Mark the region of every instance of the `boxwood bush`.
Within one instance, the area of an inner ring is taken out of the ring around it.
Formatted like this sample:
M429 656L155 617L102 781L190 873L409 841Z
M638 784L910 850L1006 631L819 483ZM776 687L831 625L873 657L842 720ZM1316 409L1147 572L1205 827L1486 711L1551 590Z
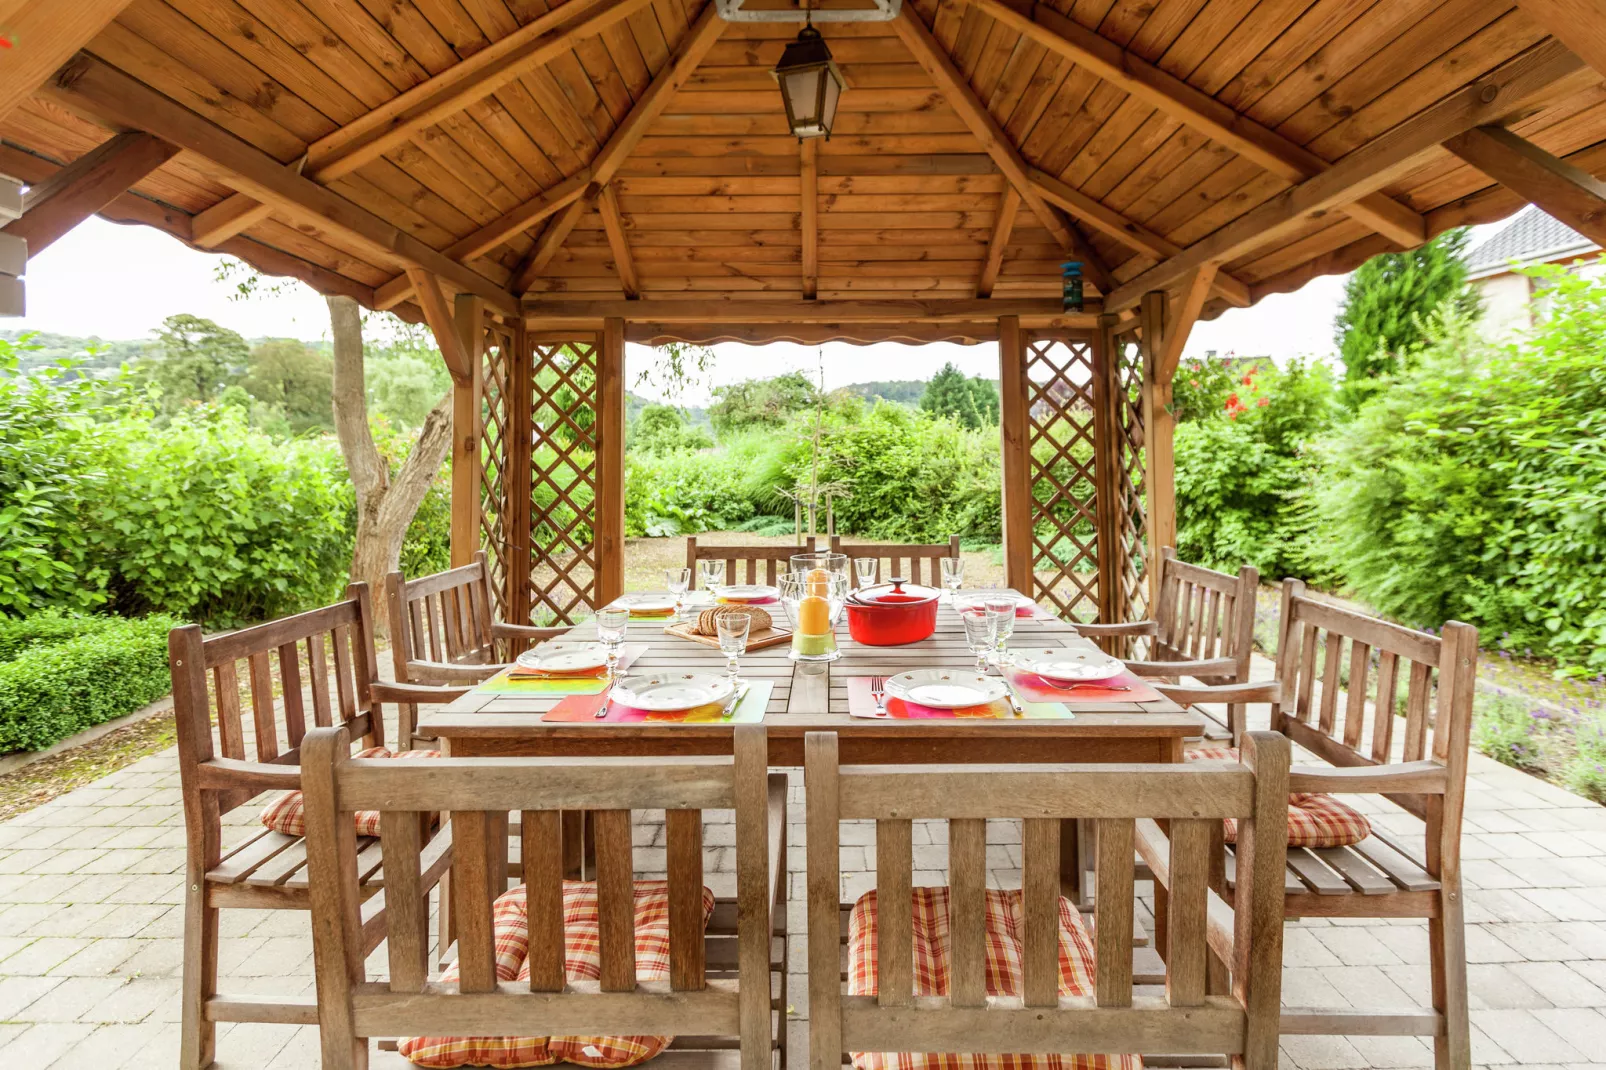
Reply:
M180 622L162 614L139 619L49 616L6 622L0 633L0 752L42 749L77 732L137 710L166 694L171 689L166 653L167 633Z

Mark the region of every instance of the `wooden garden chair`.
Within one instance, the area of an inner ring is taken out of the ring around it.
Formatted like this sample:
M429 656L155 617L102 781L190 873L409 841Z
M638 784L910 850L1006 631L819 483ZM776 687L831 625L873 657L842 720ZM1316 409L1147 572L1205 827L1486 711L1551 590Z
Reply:
M307 1000L220 995L217 991L219 911L227 908L310 910L307 844L303 836L301 751L309 729L339 725L343 738L360 740L365 749L386 743L381 702L440 701L435 691L378 681L368 586L355 582L340 603L206 640L197 625L182 626L170 632L169 649L187 849L182 1006L181 1068L200 1070L213 1062L216 1021L308 1022L314 1010ZM378 841L361 835L347 818L356 853L350 871L359 906L352 936L355 945L370 950L386 936L382 899L373 898L384 884ZM278 793L262 816L281 830L260 825L242 841L224 850L222 817L266 791ZM450 856L450 836L433 835L426 846L427 869L434 873ZM415 826L415 838L426 838L428 830Z
M1117 657L1128 649L1135 638L1148 640L1147 659L1126 660L1127 667L1139 675L1173 680L1188 677L1208 685L1247 683L1250 679L1259 570L1244 565L1235 576L1180 561L1173 547L1161 549L1161 576L1158 602L1153 619L1122 623L1076 624L1078 632L1097 641ZM1224 732L1235 738L1242 732L1245 707L1240 703L1228 703ZM1218 724L1220 719L1200 710Z
M726 567L726 582L730 584L777 584L779 575L789 570L789 560L792 555L815 552L816 539L810 535L801 546L715 546L700 544L695 536L686 539L686 566L691 572L691 589L695 589L698 581L698 562L705 560L724 560ZM744 566L745 579L738 577L738 565ZM763 580L758 579L760 563L763 563Z
M422 764L353 760L344 727L308 733L305 765L310 861L314 875L313 926L318 1019L325 1070L366 1067L370 1037L401 1037L404 1056L425 1048L475 1049L474 1063L533 1065L544 1060L530 1054L546 1040L561 1061L560 1045L640 1054L674 1041L665 1064L770 1070L786 1020L786 994L772 1000L772 911L785 897L785 777L767 775L766 730L755 725L734 728L734 756L640 759L441 759ZM451 867L458 923L457 960L443 977L431 978L427 946L429 857L417 833L419 814L449 810L457 846ZM364 895L353 862L362 851L353 831L352 812L383 805L381 852L387 874L388 980L369 979L359 920ZM735 812L736 897L717 902L703 885L702 809ZM561 810L597 812L597 871L594 883L563 880ZM637 882L634 874L631 811L667 810L667 881ZM500 817L520 810L523 884L509 890L490 849ZM594 912L595 922L575 924L574 918ZM588 948L592 971L579 970Z
M1277 1065L1288 740L1271 732L1246 736L1242 762L1128 767L1072 765L840 767L834 733L805 736L810 1041L812 1070L838 1070L847 1051L856 1070L1044 1066L1031 1055L1114 1052L1090 1065L1115 1068L1135 1066L1131 1054L1228 1055L1248 1070L1271 1070ZM1133 988L1134 839L1157 821L1168 821L1169 944L1163 990ZM1060 895L1059 840L1062 819L1093 819L1099 826L1096 906L1091 937L1074 907ZM843 984L839 891L839 822L858 819L876 820L876 888L851 906L846 993ZM1023 887L1018 891L989 890L985 837L987 818L1023 818ZM1243 828L1243 888L1232 911L1207 886L1210 835L1229 816ZM948 819L948 886L912 889L911 818ZM1212 952L1233 965L1231 990L1207 964Z
M935 587L941 586L940 560L955 559L961 555L960 538L956 533L945 543L907 545L891 544L845 544L839 536L831 536L831 549L852 558L875 558L877 562L876 583L897 577L914 584L924 584ZM923 562L929 578L922 579ZM857 573L855 569L852 581L857 586ZM883 560L887 566L886 570L881 569Z
M1438 1067L1466 1068L1470 1061L1460 848L1478 648L1476 628L1449 621L1437 637L1308 597L1300 580L1283 581L1276 680L1205 688L1155 685L1177 701L1270 702L1272 728L1330 765L1293 767L1289 790L1298 793L1376 794L1423 821L1424 851L1373 825L1350 829L1342 845L1290 848L1285 884L1287 917L1427 918L1432 997L1431 1009L1302 1011L1283 1014L1284 1032L1319 1034L1389 1034L1433 1036ZM1396 715L1402 681L1405 690L1404 719Z

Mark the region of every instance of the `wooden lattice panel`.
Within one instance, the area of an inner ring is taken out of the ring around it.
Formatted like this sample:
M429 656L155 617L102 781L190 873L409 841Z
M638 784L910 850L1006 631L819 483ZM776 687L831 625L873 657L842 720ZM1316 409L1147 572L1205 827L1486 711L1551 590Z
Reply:
M1030 461L1033 597L1052 605L1066 619L1095 620L1099 615L1099 559L1097 505L1094 358L1091 342L1053 338L1029 340L1026 347L1027 437Z
M1149 598L1147 528L1142 391L1143 372L1140 348L1133 335L1116 335L1110 358L1114 364L1110 377L1114 390L1113 402L1115 461L1115 548L1113 572L1116 584L1117 610L1126 621L1147 617Z
M559 340L542 337L532 339L531 386L528 429L533 441L530 463L530 557L528 594L531 620L536 623L575 623L577 612L594 607L598 599L598 552L592 524L598 485L596 426L598 407L599 339L593 335Z
M481 399L481 540L488 557L496 616L500 620L513 620L516 616L509 611L510 594L507 580L513 536L509 478L512 414L516 410L512 378L514 353L511 330L488 321L483 340Z

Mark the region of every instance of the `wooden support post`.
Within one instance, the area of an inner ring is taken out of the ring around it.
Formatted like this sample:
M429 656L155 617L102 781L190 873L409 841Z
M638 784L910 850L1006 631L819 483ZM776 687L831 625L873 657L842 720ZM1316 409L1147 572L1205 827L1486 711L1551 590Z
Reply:
M598 557L597 595L599 607L621 596L624 588L624 452L625 416L624 319L615 317L605 319L598 359L597 388L597 486L594 524Z
M481 420L483 376L484 301L472 295L458 295L455 306L455 327L459 351L467 358L469 375L453 379L453 442L451 452L451 496L450 559L453 567L470 564L481 545Z
M1093 336L1093 392L1095 459L1095 510L1097 550L1099 622L1120 623L1127 619L1121 587L1125 549L1121 544L1119 512L1120 429L1117 413L1119 382L1118 370L1119 354L1115 337L1116 316L1101 316L1098 329Z
M1018 316L1004 316L998 320L1001 402L1003 540L1007 584L1028 597L1035 597L1032 542L1029 413L1027 395L1027 348Z
M1148 292L1142 298L1140 312L1143 371L1142 398L1145 438L1145 478L1147 522L1147 569L1151 607L1158 605L1160 574L1160 547L1175 545L1176 531L1175 509L1174 420L1172 409L1172 378L1163 371L1162 362L1166 344L1167 300L1164 292Z
M803 296L808 299L816 298L818 283L818 141L811 138L800 141L800 215L802 279Z
M508 412L509 425L507 446L508 470L503 481L508 518L505 598L509 623L530 624L531 599L530 594L533 560L532 535L533 369L534 354L527 327L521 318L512 325L512 352L510 362Z

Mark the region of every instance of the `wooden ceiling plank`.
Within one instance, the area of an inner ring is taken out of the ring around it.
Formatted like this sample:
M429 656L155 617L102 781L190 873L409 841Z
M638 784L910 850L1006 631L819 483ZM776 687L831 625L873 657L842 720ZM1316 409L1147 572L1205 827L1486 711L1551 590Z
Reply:
M24 201L24 214L3 227L3 233L26 240L30 260L90 216L97 214L177 153L178 148L149 134L132 131L115 136L29 189Z
M805 298L813 298L817 295L819 267L819 237L818 214L819 188L818 141L812 138L801 140L799 147L800 163L800 215L802 291Z
M1003 192L1000 206L984 264L976 288L976 296L983 298L990 298L1002 267L1004 256L1010 240L1022 199L1014 187L1010 186Z
M57 69L104 29L130 4L130 0L59 0L55 2L25 4L7 15L5 29L14 46L0 50L0 120L4 118L48 81Z
M641 287L614 188L611 184L601 188L598 194L597 204L614 262L615 269L625 296L631 300L640 296Z
M1501 127L1489 126L1470 129L1443 143L1449 151L1601 246L1606 247L1606 182L1556 157Z
M143 129L230 172L233 184L252 197L299 218L308 219L379 254L384 260L395 260L436 273L459 288L484 297L501 312L513 308L513 297L489 280L331 190L287 169L277 160L133 78L95 58L82 53L60 71L47 91L71 107L78 107L118 129Z
M1075 62L1109 83L1199 129L1264 168L1295 183L1326 170L1327 162L1264 126L1236 112L1183 81L1039 2L1032 5L1026 15L1001 0L972 0L983 12ZM1398 242L1415 245L1423 241L1424 227L1420 215L1389 197L1375 192L1342 209Z
M1416 157L1466 129L1504 119L1519 111L1526 101L1580 70L1582 61L1557 43L1547 42L1528 51L1402 123L1369 144L1343 158L1331 168L1279 194L1162 263L1122 285L1106 299L1113 312L1134 306L1146 291L1169 287L1206 262L1227 263L1299 226L1304 219L1329 211L1381 187L1412 165Z
M1606 0L1519 0L1519 6L1533 19L1582 58L1584 62L1601 74L1606 75Z

